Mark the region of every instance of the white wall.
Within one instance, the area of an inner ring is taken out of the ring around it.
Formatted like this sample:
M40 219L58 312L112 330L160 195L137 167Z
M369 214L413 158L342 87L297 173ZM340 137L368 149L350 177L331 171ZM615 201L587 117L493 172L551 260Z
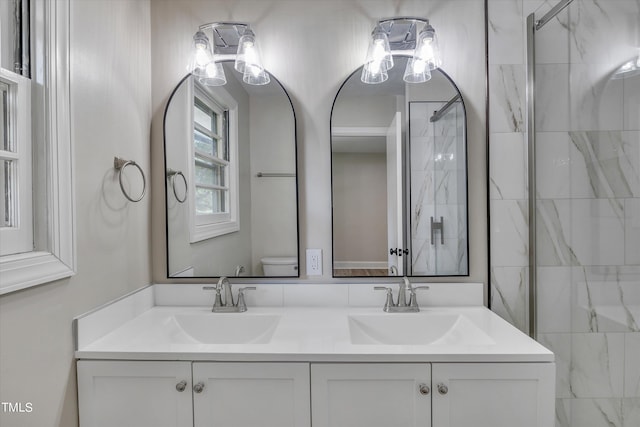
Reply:
M184 74L192 36L200 24L216 21L250 22L261 44L265 65L283 84L292 98L298 122L298 151L300 210L301 254L306 247L323 249L324 281L331 278L331 200L329 119L333 100L341 84L362 62L366 52L368 37L376 20L383 17L404 15L428 17L438 32L443 53L443 69L456 81L467 103L469 133L470 271L469 281L487 281L487 266L485 99L484 10L482 1L474 0L429 1L421 0L398 2L383 0L360 1L352 0L291 0L271 1L247 0L187 1L155 0L151 6L152 23L153 97L152 157L154 164L162 165L162 115L168 95ZM164 197L160 188L155 188L153 200L153 267L155 281L165 281ZM161 170L154 170L154 183L164 180ZM306 278L305 266L301 265L301 278Z
M77 425L75 362L73 358L72 325L73 317L132 290L150 283L150 198L148 193L142 202L134 204L126 201L121 193L112 165L114 155L136 160L148 176L150 171L149 152L150 96L150 6L147 0L125 1L73 0L71 4L71 119L75 164L77 251L77 275L69 279L0 296L0 402L33 402L33 412L29 414L11 414L0 411L0 425L10 427L32 426L43 427L61 426L72 427Z

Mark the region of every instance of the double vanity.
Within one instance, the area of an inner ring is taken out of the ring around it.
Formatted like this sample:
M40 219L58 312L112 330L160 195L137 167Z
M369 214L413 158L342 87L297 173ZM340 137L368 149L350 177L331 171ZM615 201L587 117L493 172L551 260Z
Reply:
M420 312L383 312L385 296L372 285L259 285L246 296L247 312L211 312L215 294L202 289L202 285L153 285L74 320L81 426L272 426L285 427L432 426L436 427L475 426L553 426L555 367L553 354L482 306L482 284L429 284L430 289L417 295Z

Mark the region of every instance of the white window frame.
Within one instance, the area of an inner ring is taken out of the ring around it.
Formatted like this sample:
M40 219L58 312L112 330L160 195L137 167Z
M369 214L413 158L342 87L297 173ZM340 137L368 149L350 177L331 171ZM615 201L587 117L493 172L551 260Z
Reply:
M0 227L0 256L29 252L33 250L32 172L31 113L31 80L8 70L0 68L0 82L6 85L8 89L7 115L8 119L8 132L9 140L14 143L11 151L0 150L0 161L9 160L13 162L16 169L14 176L15 182L10 192L14 199L11 203L13 212L12 218L17 222L9 227Z
M239 212L239 176L238 153L238 103L223 87L215 87L215 95L199 85L192 79L192 89L190 121L192 124L189 148L189 174L192 184L189 189L190 229L190 242L193 243L239 231L240 227ZM229 151L228 178L229 197L228 202L229 212L224 214L203 215L196 215L195 160L195 150L193 142L193 131L195 127L194 112L194 104L196 96L211 108L216 110L215 105L227 111L228 151Z
M0 295L72 276L76 269L74 189L70 118L69 51L69 35L70 13L69 0L31 0L32 54L31 63L32 71L33 141L33 177L34 251L0 257Z

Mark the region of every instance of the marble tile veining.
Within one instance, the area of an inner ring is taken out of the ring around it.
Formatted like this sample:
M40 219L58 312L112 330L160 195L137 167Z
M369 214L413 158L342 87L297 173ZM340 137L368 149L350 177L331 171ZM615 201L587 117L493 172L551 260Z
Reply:
M515 326L526 333L528 332L527 311L528 267L495 267L492 269L491 282L491 306L492 310Z
M524 65L492 65L490 68L490 77L491 99L490 114L492 118L490 125L490 132L494 133L507 132L524 132L525 85L525 72Z
M572 319L572 331L577 332L640 332L640 267L622 266L597 266L593 267L574 267L572 273L573 288Z
M524 134L520 133L497 133L491 135L490 166L490 200L503 199L517 200L526 198L526 183L527 179L526 156L526 149L525 145Z
M574 199L570 201L571 212L570 216L571 238L571 244L580 265L624 265L624 245L620 244L624 241L624 206L621 200L615 199Z
M569 69L570 111L570 130L621 130L623 123L623 80L610 80L610 76L613 70L609 64L571 64Z
M566 15L569 19L568 24L570 59L572 63L594 64L598 63L621 64L630 54L634 53L638 42L637 38L638 16L640 16L640 4L635 0L580 0L574 2L568 9Z
M623 423L622 404L622 399L573 399L571 402L572 422L572 426L577 427L625 427Z
M636 197L640 196L640 178L638 161L640 150L640 142L631 137L625 143L622 131L608 131L604 132L594 131L571 131L569 135L571 142L571 173L572 197L577 198L583 197L594 198L617 198Z
M570 368L571 392L574 397L581 398L609 398L614 397L619 398L623 396L624 378L624 334L614 333L573 333L571 337L571 363Z
M490 1L488 5L488 12L489 17L488 21L489 41L489 58L490 64L520 64L524 63L524 56L522 48L525 36L522 23L523 19L522 0L502 0L500 1Z
M578 259L571 245L571 223L570 213L571 206L569 200L539 200L537 207L537 249L538 265L543 266L569 266L578 264Z
M555 427L571 427L571 399L556 399L555 416Z

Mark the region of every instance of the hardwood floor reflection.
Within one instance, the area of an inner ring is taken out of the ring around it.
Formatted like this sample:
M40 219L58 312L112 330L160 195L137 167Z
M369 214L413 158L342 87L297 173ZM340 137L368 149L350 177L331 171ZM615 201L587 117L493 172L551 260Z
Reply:
M334 269L334 277L349 277L358 276L375 277L388 276L388 269Z

